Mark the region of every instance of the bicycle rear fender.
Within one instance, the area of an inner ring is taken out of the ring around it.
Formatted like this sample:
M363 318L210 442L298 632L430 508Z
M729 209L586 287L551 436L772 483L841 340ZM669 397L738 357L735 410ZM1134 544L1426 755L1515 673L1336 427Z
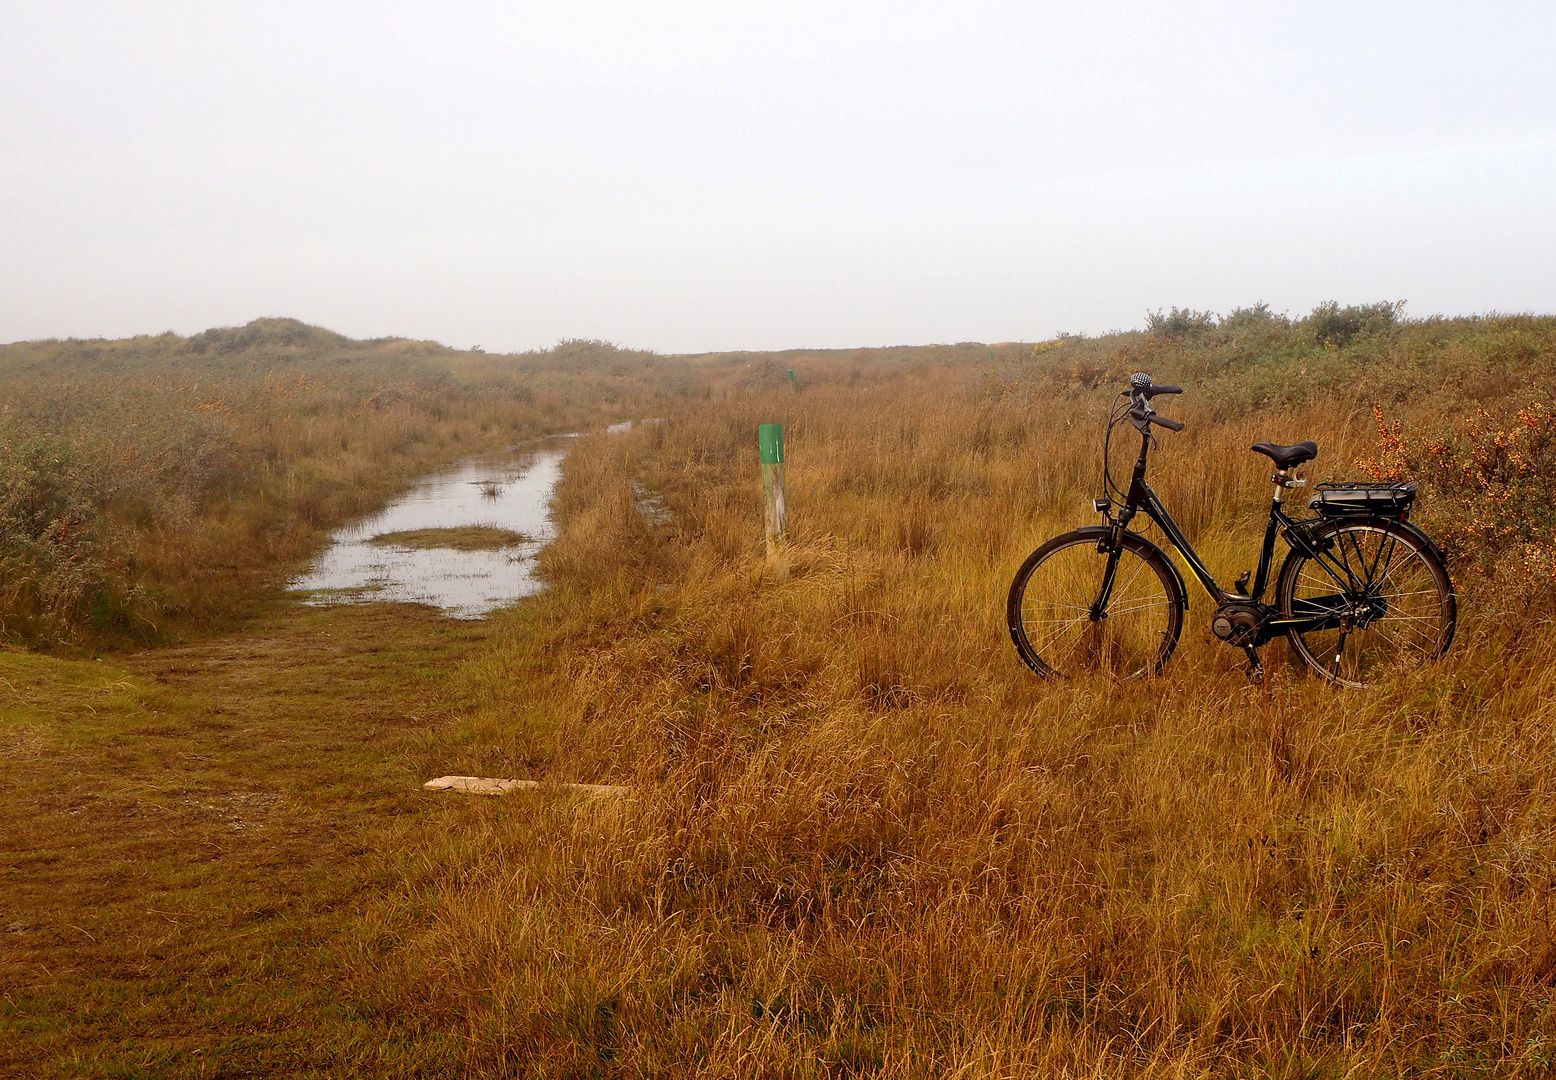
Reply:
M1435 541L1416 525L1406 520L1400 519L1395 522L1416 540L1420 541L1430 554L1434 556L1446 569L1448 564L1445 554Z
M1373 518L1386 523L1403 531L1417 541L1439 562L1447 566L1445 553L1433 539L1415 524L1405 519L1384 515L1337 515L1330 517L1319 517L1303 520L1285 531L1284 536L1291 547L1301 547L1306 555L1313 558L1317 553L1311 542L1312 536L1328 526L1355 522Z
M1185 581L1174 560L1169 557L1164 549L1146 537L1126 530L1123 534L1123 544L1148 558L1153 557L1158 558L1168 569L1176 586L1180 605L1186 611L1188 607L1188 592ZM1087 526L1073 530L1077 534L1094 538L1100 543L1107 538L1111 528L1100 526Z

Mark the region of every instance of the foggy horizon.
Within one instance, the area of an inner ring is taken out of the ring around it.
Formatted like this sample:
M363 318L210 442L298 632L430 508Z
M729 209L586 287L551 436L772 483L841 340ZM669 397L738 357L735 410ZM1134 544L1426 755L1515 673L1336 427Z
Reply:
M1149 315L1168 313L1169 308L1146 312L1139 325L1114 327L1093 331L1059 331L1039 337L912 341L887 341L816 345L799 344L769 347L740 347L674 350L660 349L586 335L571 335L548 343L512 349L490 348L479 342L468 345L453 345L435 338L393 333L347 333L336 328L281 314L262 314L240 322L183 330L171 328L118 335L56 335L0 341L0 346L54 342L95 342L157 337L169 334L187 339L209 331L241 330L254 323L268 321L294 321L356 341L410 341L441 346L459 351L473 351L496 355L517 355L545 351L579 341L627 351L668 356L697 356L722 354L857 351L968 346L1036 345L1067 338L1087 340L1131 333L1146 333ZM1440 319L1531 317L1550 316L1552 312L1497 310L1477 312L1451 312L1414 313L1405 301L1380 301L1404 305L1399 317L1403 324ZM1288 312L1266 305L1272 314L1297 322L1313 312ZM1341 307L1368 306L1368 302L1349 303L1330 299ZM1205 313L1221 318L1238 309ZM1200 310L1184 308L1188 313L1201 314ZM1248 309L1255 304L1239 305Z
M150 4L135 11L92 1L9 9L0 27L0 341L194 332L289 316L357 338L402 337L515 353L582 337L665 353L847 348L971 341L1028 341L1141 327L1148 311L1181 307L1224 313L1259 302L1298 318L1321 302L1406 301L1408 317L1556 310L1556 82L1545 72L1556 12L1539 3L1342 5L1330 0L1256 11L1229 2L945 5L681 4L654 10L600 2L558 7Z

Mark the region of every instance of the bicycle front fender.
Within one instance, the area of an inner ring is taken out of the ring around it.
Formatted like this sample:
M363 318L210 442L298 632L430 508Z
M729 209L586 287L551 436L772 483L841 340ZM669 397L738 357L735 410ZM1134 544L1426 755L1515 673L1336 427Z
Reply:
M1131 548L1145 557L1158 559L1169 570L1177 591L1177 602L1185 612L1188 607L1188 592L1185 581L1175 562L1163 548L1144 536L1125 530L1122 535L1123 546ZM1095 538L1100 546L1104 543L1112 530L1108 527L1100 526L1088 526L1073 530L1076 533Z

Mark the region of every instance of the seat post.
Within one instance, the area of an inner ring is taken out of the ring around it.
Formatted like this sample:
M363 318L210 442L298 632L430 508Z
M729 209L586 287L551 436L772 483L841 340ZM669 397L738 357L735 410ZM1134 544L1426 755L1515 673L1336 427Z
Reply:
M1272 477L1272 481L1275 486L1274 497L1274 502L1278 504L1283 502L1284 491L1288 480L1289 470L1285 469L1277 469L1275 473Z

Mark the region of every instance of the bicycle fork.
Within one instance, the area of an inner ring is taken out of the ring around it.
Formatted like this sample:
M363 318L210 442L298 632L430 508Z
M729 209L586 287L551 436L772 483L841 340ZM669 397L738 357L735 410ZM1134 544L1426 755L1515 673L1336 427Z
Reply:
M1106 609L1109 602L1115 581L1118 562L1122 549L1122 544L1110 546L1107 552L1108 556L1102 581L1096 598L1089 610L1090 621L1094 623L1107 617ZM1103 544L1107 543L1105 538Z
M1134 511L1127 505L1122 508L1117 518L1108 513L1105 499L1098 499L1094 505L1107 516L1108 529L1098 541L1097 551L1107 555L1103 578L1095 600L1089 609L1090 620L1094 623L1107 617L1107 608L1115 582L1118 563L1123 549L1123 537Z

